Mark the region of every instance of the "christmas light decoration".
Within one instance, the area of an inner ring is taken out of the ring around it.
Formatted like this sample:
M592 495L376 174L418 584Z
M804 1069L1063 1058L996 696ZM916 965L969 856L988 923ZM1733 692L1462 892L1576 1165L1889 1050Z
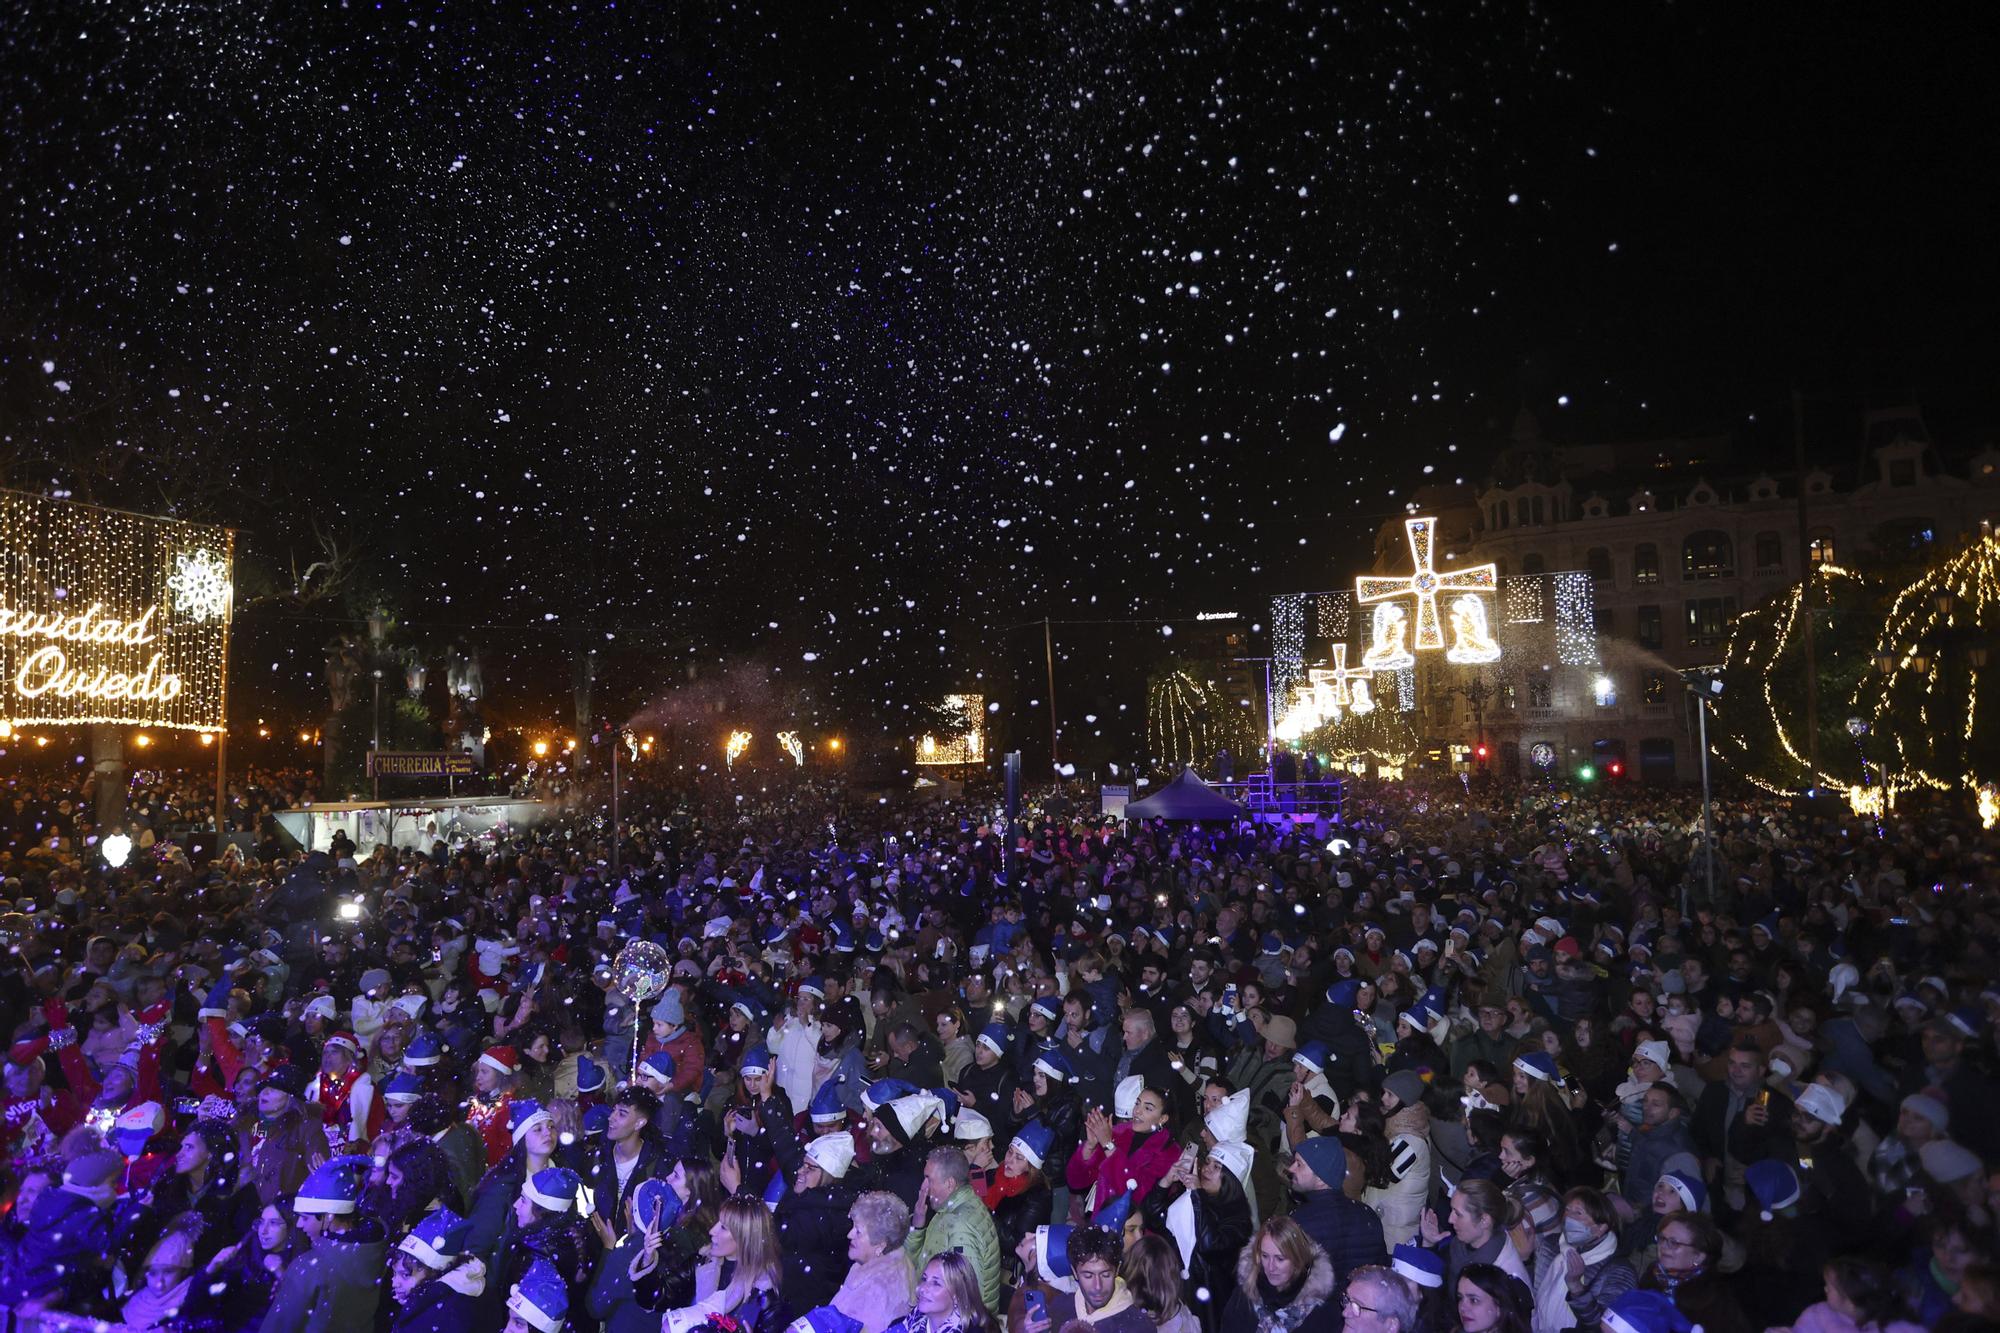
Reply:
M1977 811L1983 829L1990 830L2000 823L2000 785L1988 782L1980 787L1977 794Z
M1544 619L1545 575L1530 575L1509 578L1503 581L1503 599L1506 609L1506 620L1509 625L1539 623Z
M1909 584L1892 601L1874 650L1890 666L1879 690L1871 680L1855 697L1856 712L1865 712L1887 751L1879 765L1891 790L1921 787L1975 793L1987 776L1974 771L2000 748L2000 722L1995 721L1992 708L1980 709L1980 692L1991 644L2000 641L2000 538L1989 534ZM1914 719L1915 725L1895 725L1898 719Z
M944 740L928 734L920 739L916 760L917 764L942 766L980 764L984 762L984 734L985 700L982 694L949 694L942 701L943 712L957 720L957 725Z
M1436 572L1433 563L1436 520L1427 516L1405 519L1406 536L1412 557L1413 573L1406 577L1362 576L1356 580L1356 600L1365 606L1408 598L1415 606L1415 625L1412 646L1416 651L1440 650L1446 645L1437 605L1439 593L1468 592L1493 592L1497 586L1497 567L1491 563L1452 571ZM1379 636L1383 623L1378 611L1376 629Z
M1308 594L1285 594L1272 598L1272 631L1271 693L1274 699L1289 698L1302 675L1305 657L1305 616Z
M1880 819L1885 813L1885 793L1883 787L1848 786L1847 791L1848 802L1852 811L1857 815Z
M198 622L225 616L230 604L232 591L228 566L209 550L198 550L190 554L176 554L175 572L166 582L175 595L175 610Z
M725 740L725 756L727 765L733 769L734 762L746 752L753 738L752 733L742 730L733 730Z
M1598 662L1594 601L1594 579L1589 573L1572 571L1548 575L1553 582L1556 626L1555 636L1558 662L1570 666L1592 666Z
M1447 660L1455 664L1474 665L1496 662L1502 655L1500 646L1493 638L1489 627L1487 605L1483 598L1469 593L1454 598L1450 605L1448 616L1452 633L1452 645L1446 652Z
M226 529L130 514L10 491L0 491L0 714L16 724L117 724L215 732L222 729L233 537Z
M1408 613L1405 608L1392 602L1385 602L1376 606L1372 618L1370 643L1362 658L1362 665L1371 671L1394 671L1413 665L1415 658L1408 645L1407 632Z
M776 739L783 751L791 757L795 764L802 767L804 750L802 739L797 731L788 730L777 733Z

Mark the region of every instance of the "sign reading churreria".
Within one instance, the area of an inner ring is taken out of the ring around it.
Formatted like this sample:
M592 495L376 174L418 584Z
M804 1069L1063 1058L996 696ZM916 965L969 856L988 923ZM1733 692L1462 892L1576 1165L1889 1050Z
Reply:
M10 491L0 491L0 719L29 724L111 723L214 731L223 725L223 691L233 578L233 534L220 528L130 514Z

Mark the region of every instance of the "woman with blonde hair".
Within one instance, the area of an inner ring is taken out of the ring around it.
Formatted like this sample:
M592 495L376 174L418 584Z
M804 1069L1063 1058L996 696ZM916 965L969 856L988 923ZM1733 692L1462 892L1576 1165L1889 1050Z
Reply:
M914 1310L891 1326L890 1333L999 1333L997 1322L983 1301L979 1276L972 1262L962 1253L954 1250L935 1255L926 1265L917 1286Z
M692 1327L718 1315L728 1315L742 1324L747 1333L780 1333L788 1321L779 1293L782 1257L771 1211L758 1199L732 1196L722 1202L695 1279L695 1299L691 1305L665 1311L665 1327ZM658 1269L661 1239L656 1220L631 1264L630 1274L641 1306L651 1308L647 1279Z
M1343 1326L1334 1271L1326 1252L1288 1215L1266 1219L1243 1249L1238 1268L1238 1285L1224 1312L1220 1327L1259 1333L1336 1333Z

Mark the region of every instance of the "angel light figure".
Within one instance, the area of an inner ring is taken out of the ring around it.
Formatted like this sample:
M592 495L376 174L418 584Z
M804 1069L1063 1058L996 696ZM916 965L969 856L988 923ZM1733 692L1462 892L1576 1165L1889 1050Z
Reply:
M1392 602L1382 602L1375 606L1372 624L1372 641L1362 660L1363 668L1373 671L1397 670L1414 665L1414 657L1407 645L1408 612L1402 605Z

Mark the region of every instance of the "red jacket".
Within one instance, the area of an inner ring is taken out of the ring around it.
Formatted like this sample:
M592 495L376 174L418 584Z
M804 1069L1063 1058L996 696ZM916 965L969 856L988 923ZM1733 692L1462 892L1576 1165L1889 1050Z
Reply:
M1089 1141L1075 1149L1066 1168L1067 1183L1074 1196L1080 1200L1093 1184L1098 1187L1094 1207L1100 1208L1131 1188L1135 1207L1177 1162L1182 1149L1165 1130L1154 1131L1136 1151L1131 1148L1135 1130L1128 1124L1115 1127L1113 1147L1107 1152Z

